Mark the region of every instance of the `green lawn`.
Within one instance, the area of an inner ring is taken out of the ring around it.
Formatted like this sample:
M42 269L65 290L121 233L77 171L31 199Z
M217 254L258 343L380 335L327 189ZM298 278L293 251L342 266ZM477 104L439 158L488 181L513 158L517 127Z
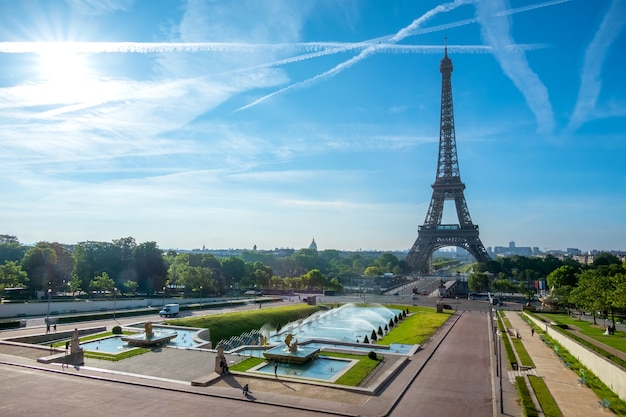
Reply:
M583 335L593 338L599 342L625 353L626 353L626 333L621 331L616 331L615 334L608 336L603 334L606 328L603 326L604 320L597 320L598 325L595 325L591 322L584 320L580 320L573 316L569 316L566 314L545 314L541 316L545 318L545 319L553 321L559 324L565 324L577 327Z
M304 304L295 304L295 305L275 307L267 307L260 309L197 317L175 319L166 321L167 324L200 328L205 328L210 330L210 338L214 348L222 340L226 340L233 336L237 336L250 331L260 329L266 326L276 329L290 322L307 317L321 309L319 306L311 306Z
M388 305L385 307L401 310L408 308L412 314L397 324L392 331L388 333L376 341L376 344L385 345L389 345L393 343L400 344L422 344L432 336L449 318L454 312L444 310L444 313L438 313L432 308L415 306L395 305Z

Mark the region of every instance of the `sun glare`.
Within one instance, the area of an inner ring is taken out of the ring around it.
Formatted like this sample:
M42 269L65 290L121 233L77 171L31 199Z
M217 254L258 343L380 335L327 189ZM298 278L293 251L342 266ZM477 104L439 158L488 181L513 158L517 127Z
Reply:
M39 72L41 77L45 82L53 84L58 84L66 86L82 84L89 76L89 69L84 56L71 49L71 46L61 43L44 44L38 53L39 57Z

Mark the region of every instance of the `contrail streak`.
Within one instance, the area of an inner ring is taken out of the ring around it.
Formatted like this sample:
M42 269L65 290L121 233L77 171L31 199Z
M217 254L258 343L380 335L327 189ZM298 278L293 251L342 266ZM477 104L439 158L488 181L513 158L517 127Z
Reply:
M315 76L306 80L289 86L264 96L256 100L249 104L236 109L233 113L250 108L272 97L292 89L304 87L322 79L329 78L361 61L370 55L376 52L378 46L371 46L366 49L362 50L359 54L321 74ZM388 40L395 43L411 35L412 31L416 30L419 25L433 16L439 13L448 11L467 3L466 0L459 0L454 2L436 6L436 7L430 10L414 21L408 26L402 29Z
M323 73L301 82L293 84L262 97L252 102L233 111L231 114L243 110L250 108L270 98L293 89L306 87L317 81L334 76L343 70L348 68L371 54L386 51L385 48L391 48L390 42L397 42L407 37L412 36L446 30L475 23L478 22L476 18L467 19L459 21L423 29L418 29L420 24L434 15L444 11L444 12L465 4L474 2L470 0L459 0L458 2L450 3L438 6L430 10L394 35L378 38L378 44L372 45L373 40L364 42L365 45L371 45L367 48L362 50L359 55ZM572 1L573 0L553 0L545 2L497 12L496 16L502 16L514 14L551 6ZM478 52L478 49L472 49L473 47L464 48L459 46L456 51ZM340 50L320 52L320 56L346 51L348 49L340 49ZM398 49L395 51L403 50L400 48L411 48L412 46L397 45ZM431 47L430 51L441 51L441 46L436 47ZM511 44L510 49L527 49L520 45L516 48ZM449 7L451 9L445 10L445 7ZM417 49L421 46L415 46ZM452 50L453 47L447 47ZM302 59L309 59L309 57Z
M581 83L579 89L576 105L567 127L570 132L579 128L589 117L595 110L597 100L601 90L602 84L600 78L600 74L609 49L613 44L620 34L625 29L626 15L626 2L619 0L614 0L607 11L593 39L587 48L585 52L581 75Z

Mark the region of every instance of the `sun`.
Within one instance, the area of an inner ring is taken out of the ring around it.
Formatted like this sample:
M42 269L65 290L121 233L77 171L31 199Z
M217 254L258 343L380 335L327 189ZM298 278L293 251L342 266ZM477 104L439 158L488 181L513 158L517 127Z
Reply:
M50 43L43 44L39 53L38 72L43 82L63 86L79 85L84 83L90 76L90 71L84 54L81 54L71 47L70 43Z

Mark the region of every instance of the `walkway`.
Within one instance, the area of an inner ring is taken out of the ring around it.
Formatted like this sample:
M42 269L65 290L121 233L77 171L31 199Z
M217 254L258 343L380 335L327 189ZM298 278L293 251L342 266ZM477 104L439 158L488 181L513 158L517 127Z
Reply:
M528 323L522 319L519 312L507 311L506 315L512 326L520 331L522 343L536 366L536 375L542 377L549 390L564 416L571 417L580 417L607 416L608 411L603 411L598 404L600 400L592 390L584 386L579 386L578 382L579 376L573 371L563 366L550 348L543 343L538 335L532 336Z

